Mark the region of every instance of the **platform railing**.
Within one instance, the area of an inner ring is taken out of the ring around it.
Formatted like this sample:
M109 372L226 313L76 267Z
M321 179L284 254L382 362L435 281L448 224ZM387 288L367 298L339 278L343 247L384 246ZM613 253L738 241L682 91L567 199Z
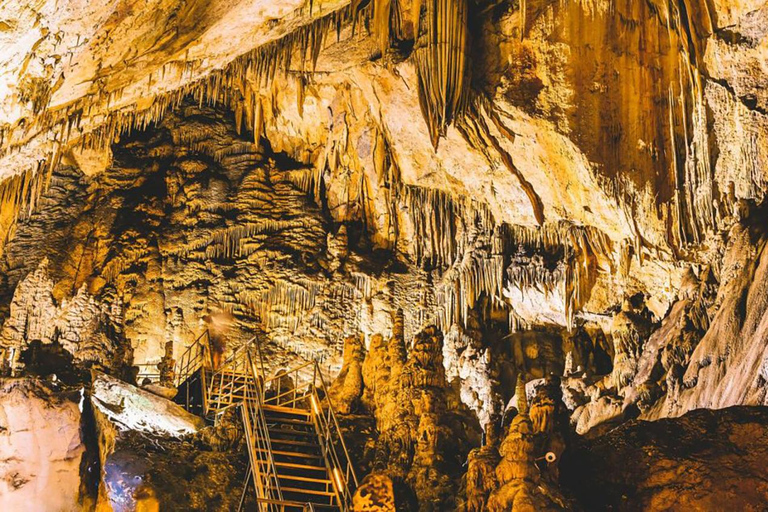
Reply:
M180 356L174 368L175 382L177 387L186 381L200 369L205 367L209 369L212 365L210 349L210 338L207 328Z
M239 406L245 399L257 397L249 388L253 383L254 378L248 358L248 344L244 344L228 357L225 361L211 376L207 384L206 400L204 406L204 415L211 418L217 423L223 414L230 408Z
M153 383L158 383L161 377L161 373L158 367L158 363L139 363L133 365L138 368L137 379L137 384L142 385L144 380L144 379L148 379Z

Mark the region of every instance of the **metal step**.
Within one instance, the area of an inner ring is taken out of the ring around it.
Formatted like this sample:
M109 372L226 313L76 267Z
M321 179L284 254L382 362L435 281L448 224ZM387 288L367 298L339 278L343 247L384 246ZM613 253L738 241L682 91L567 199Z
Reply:
M310 416L311 411L306 409L286 407L275 405L264 404L261 408L265 411L294 415Z
M320 445L316 442L312 443L312 442L299 441L288 439L282 439L278 438L270 437L270 441L274 444L280 444L294 446L300 446L310 448L314 448L320 451ZM263 441L265 440L260 437L257 437L258 440Z
M322 460L323 459L322 455L316 454L312 454L301 452L293 452L273 449L272 451L273 455L277 456L290 457L312 459ZM268 451L264 449L259 448L255 448L254 451L262 453L268 453Z
M306 489L302 488L284 487L281 484L281 490L284 494L285 492L298 494L309 495L335 497L335 491L325 491Z
M324 466L316 466L308 465L286 462L281 462L275 461L275 466L278 467L301 470L310 471L320 471L327 474L327 468Z
M308 421L297 420L275 417L269 415L265 415L265 419L266 419L268 423L275 423L283 425L296 425L303 426L314 427L314 422Z
M330 480L315 482L287 477L282 477L279 479L281 487L300 488L306 490L325 492L331 492L335 491L335 488Z
M332 485L334 483L328 479L319 479L307 477L296 475L279 475L278 479L283 480L289 480L301 482L316 483L328 485Z
M315 431L311 431L293 430L277 428L269 428L270 437L274 435L299 436L315 438L316 440L317 434Z

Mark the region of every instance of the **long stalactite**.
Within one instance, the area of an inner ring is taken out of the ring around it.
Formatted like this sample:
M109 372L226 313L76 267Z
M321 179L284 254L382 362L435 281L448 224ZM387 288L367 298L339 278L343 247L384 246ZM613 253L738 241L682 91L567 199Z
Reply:
M422 113L427 124L433 146L438 147L440 137L444 136L449 125L464 114L469 99L470 83L468 63L469 51L468 13L469 5L467 0L426 0L426 15L419 30L424 34L419 36L414 54L414 59L417 67L419 86L419 96Z

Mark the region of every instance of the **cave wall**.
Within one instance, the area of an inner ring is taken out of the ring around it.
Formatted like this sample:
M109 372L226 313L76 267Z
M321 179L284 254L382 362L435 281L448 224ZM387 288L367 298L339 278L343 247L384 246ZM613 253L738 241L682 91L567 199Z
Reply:
M0 492L0 506L5 510L79 510L81 496L82 472L81 464L84 460L85 444L81 431L82 403L78 408L78 401L83 400L80 393L52 389L50 385L38 383L33 379L23 379L3 383L0 398Z
M766 7L759 2L464 1L445 11L415 2L316 2L186 5L176 10L159 0L139 10L132 1L113 12L104 4L10 10L4 38L25 34L4 62L5 81L0 228L3 234L0 333L6 364L19 368L19 353L33 341L60 344L80 362L105 368L134 364L156 366L170 342L175 357L212 324L226 332L229 351L255 334L267 340L274 368L299 357L320 359L329 369L339 369L345 336L391 336L395 311L403 309L406 340L431 323L441 329L448 378L485 424L512 398L518 374L534 380L580 367L572 361L589 356L568 391L579 420L589 427L640 403L649 417L681 414L692 408L763 402L762 250L766 172ZM429 60L430 36L422 21L431 16L451 16L463 38L453 50L467 66L457 70ZM435 118L429 91L443 71L453 77L452 118ZM681 290L693 279L696 291L681 299ZM589 339L580 355L574 350L578 339Z

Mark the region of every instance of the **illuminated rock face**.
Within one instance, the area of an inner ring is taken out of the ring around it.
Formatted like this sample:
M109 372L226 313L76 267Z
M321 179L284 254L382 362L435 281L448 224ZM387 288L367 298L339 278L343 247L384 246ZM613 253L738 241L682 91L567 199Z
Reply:
M209 331L222 359L253 336L261 340L269 372L312 358L336 380L331 393L340 413L375 423L381 438L369 442L376 470L387 472L398 501L404 485L420 508L448 506L445 496L458 493L456 507L548 506L526 482L539 485L535 471L558 472L540 461L544 450L561 455L560 439L550 429L555 412L579 434L636 417L654 420L705 408L766 404L768 242L768 8L762 0L574 0L570 1L434 0L142 1L50 1L9 3L0 14L0 364L4 375L51 374L53 354L75 368L104 370L127 380L164 371L202 334ZM473 448L464 487L452 458ZM502 445L511 437L537 436L532 451ZM460 447L443 448L447 433L461 430ZM568 497L558 498L549 505L567 509Z
M0 398L0 473L0 507L4 510L57 510L66 511L79 509L81 485L81 463L86 446L81 436L81 412L78 408L79 394L55 392L31 380L20 379L3 382Z
M98 493L95 499L95 510L121 512L156 510L177 507L189 510L203 510L208 507L224 510L236 508L240 495L241 478L246 469L246 452L237 449L237 443L215 443L218 433L214 427L206 428L202 419L187 412L172 402L114 378L98 373L93 376L91 400L98 444L97 448L100 465ZM247 506L256 507L249 498Z

